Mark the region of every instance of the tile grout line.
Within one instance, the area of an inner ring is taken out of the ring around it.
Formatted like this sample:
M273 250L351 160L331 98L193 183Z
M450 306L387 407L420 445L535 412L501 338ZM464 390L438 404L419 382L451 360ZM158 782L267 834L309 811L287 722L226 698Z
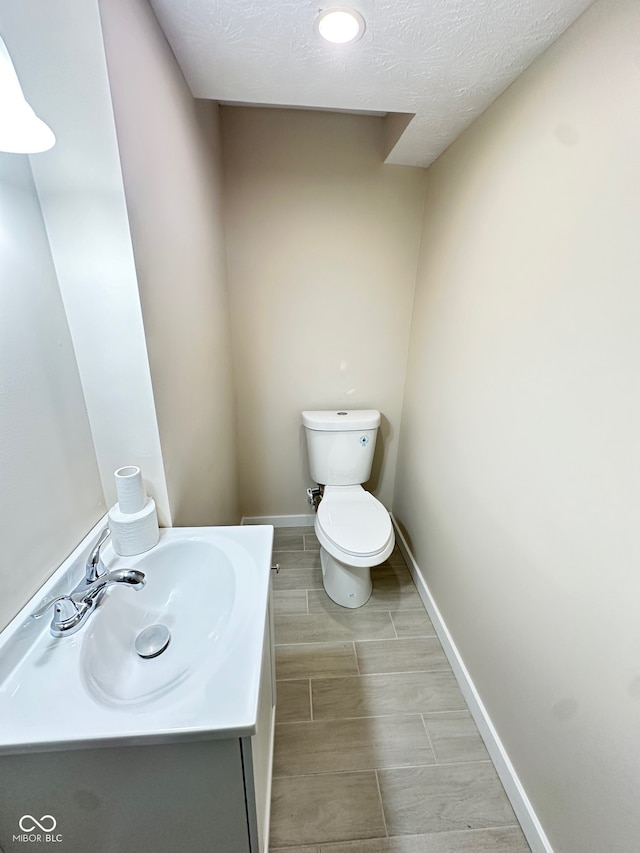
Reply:
M462 761L439 764L435 762L428 763L404 764L390 765L382 767L373 767L367 768L335 770L331 769L312 772L281 773L275 774L273 778L285 779L310 778L321 776L329 776L348 775L370 773L377 773L380 771L411 771L417 769L445 769L451 766L475 766L481 764L492 766L491 759L486 759L481 761ZM495 827L501 826L501 824L496 824Z
M329 724L343 722L350 722L358 720L368 720L383 719L399 717L418 717L422 716L424 712L396 712L384 714L371 714L352 717L343 717L309 720L305 719L295 720L290 720L277 723L278 726L284 726L306 724L310 722L324 723ZM449 762L447 763L476 763L489 761L490 759L485 758L467 762L463 761ZM456 712L452 710L432 713L447 715ZM308 679L298 679L301 680L310 680Z
M385 833L385 837L389 838L389 836L385 814L381 791L379 778L378 774L378 770L376 768L375 773L376 783L378 792L383 822Z
M453 675L452 671L449 667L448 669L431 669L415 670L417 669L370 672L350 674L330 675L318 675L308 676L316 679L329 680L351 678L364 678L370 676L402 676L422 674L434 675L439 674ZM296 676L289 678L276 678L277 681L288 681L303 680L305 676ZM467 710L466 709L457 709L459 710ZM432 713L439 713L435 711Z
M360 672L347 674L333 675L314 674L312 677L318 680L327 681L349 678L363 678L369 676L402 676L422 674L430 675L443 674L451 674L450 670L446 669L436 670L404 670L392 671L370 672ZM302 675L296 676L294 675L290 677L275 678L277 682L287 682L304 680L306 676ZM456 710L467 710L462 708L455 709L446 709L444 713ZM438 711L424 713L442 713Z
M315 640L301 641L297 640L292 642L277 642L273 645L285 647L292 646L327 645L349 644L353 642L363 643L386 642L395 642L406 638L374 638L362 639L355 637L341 637L333 640L321 639ZM406 639L410 640L433 639L437 639L430 637L411 637ZM298 615L307 615L305 614L295 614Z
M432 752L434 759L435 764L439 764L439 763L433 743L426 724L424 712L420 714L424 730Z
M395 637L396 639L400 639L399 635L398 635L396 626L393 617L393 611L389 610L388 612L391 623L394 631Z

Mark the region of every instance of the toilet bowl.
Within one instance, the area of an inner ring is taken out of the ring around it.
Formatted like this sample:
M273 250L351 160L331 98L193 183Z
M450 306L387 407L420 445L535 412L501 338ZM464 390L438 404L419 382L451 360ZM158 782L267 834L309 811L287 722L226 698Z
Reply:
M366 603L372 592L371 568L383 562L393 552L395 537L389 514L383 505L360 485L325 486L315 521L314 529L321 546L321 561L324 589L332 600L343 607L356 608Z

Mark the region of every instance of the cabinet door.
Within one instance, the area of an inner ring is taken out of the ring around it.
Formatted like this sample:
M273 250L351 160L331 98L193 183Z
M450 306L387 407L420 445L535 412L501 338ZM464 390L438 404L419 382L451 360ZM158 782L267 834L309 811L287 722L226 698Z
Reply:
M0 848L6 853L24 853L28 847L59 849L65 853L175 853L180 850L199 853L251 853L247 823L241 750L238 738L197 742L73 750L35 754L1 756L0 762ZM54 844L25 844L21 836L27 823L21 818L28 816L52 816L46 825L55 823Z

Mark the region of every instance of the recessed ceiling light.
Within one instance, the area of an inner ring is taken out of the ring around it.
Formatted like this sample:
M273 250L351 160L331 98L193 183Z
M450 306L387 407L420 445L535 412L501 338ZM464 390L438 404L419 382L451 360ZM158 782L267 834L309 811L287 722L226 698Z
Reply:
M365 21L361 14L355 10L344 7L335 7L322 11L316 19L315 25L318 32L325 40L335 44L345 44L352 43L361 38L365 30Z

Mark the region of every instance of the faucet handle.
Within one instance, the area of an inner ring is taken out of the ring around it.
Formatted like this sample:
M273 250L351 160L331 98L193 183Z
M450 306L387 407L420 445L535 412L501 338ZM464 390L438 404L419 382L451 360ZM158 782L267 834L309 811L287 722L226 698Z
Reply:
M70 629L78 625L83 617L83 613L77 603L70 596L64 595L50 601L36 612L32 614L32 619L40 619L53 606L54 612L50 627L51 632L54 637L60 637L70 632Z
M39 610L32 614L32 619L40 619L52 607L54 607L54 614L53 621L56 623L64 623L76 617L79 611L77 604L68 595L63 595L46 603Z
M92 583L100 577L106 570L100 571L101 564L100 549L111 533L109 526L104 528L90 553L86 563L85 578L87 584Z

